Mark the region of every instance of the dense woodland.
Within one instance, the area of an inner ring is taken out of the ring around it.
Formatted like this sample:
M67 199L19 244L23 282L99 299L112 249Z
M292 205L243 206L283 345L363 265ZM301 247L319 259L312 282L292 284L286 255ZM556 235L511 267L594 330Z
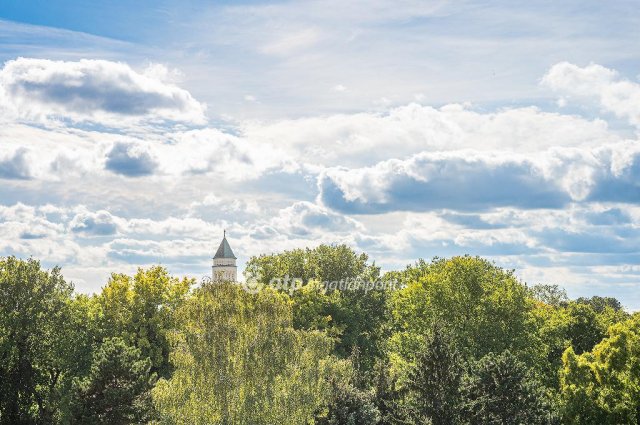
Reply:
M90 296L76 293L57 268L47 271L34 259L0 258L0 424L127 424L131 423L256 425L291 424L351 425L362 424L640 424L640 315L626 313L616 299L598 297L570 300L558 286L545 285L529 286L487 260L468 256L417 262L403 270L383 274L364 254L358 254L346 246L322 246L251 258L246 273L261 278L264 289L248 292L233 283L196 284L195 280L174 278L162 266L139 270L134 276L113 273L100 293ZM321 283L346 279L377 280L399 283L371 291L330 289ZM305 286L292 292L270 288L273 277L302 277Z

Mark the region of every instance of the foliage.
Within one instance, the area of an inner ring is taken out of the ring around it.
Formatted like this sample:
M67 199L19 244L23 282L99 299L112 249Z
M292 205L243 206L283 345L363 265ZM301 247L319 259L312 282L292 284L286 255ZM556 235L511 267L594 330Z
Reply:
M563 367L561 371L561 393L564 404L564 416L569 424L636 424L640 419L640 316L636 315L624 323L619 323L611 327L606 338L594 347L592 351L577 355L571 346L563 355Z
M348 368L348 361L338 361L329 355L332 347L330 339L318 331L293 330L291 305L286 296L267 289L255 294L249 294L233 284L203 285L179 311L180 327L175 335L172 361L176 368L170 380L161 379L153 392L155 403L162 416L163 422L181 424L306 424L326 401L329 393L328 377L335 376L337 380Z
M150 396L150 391L154 382L154 376L150 374L151 362L149 358L142 358L140 350L126 345L122 339L117 337L106 339L95 353L89 375L76 381L73 408L73 423L82 424L125 424L145 422L152 417L152 406Z
M463 411L464 423L481 425L494 424L498 425L541 424L549 424L555 421L550 403L540 383L535 380L524 364L519 361L516 356L506 351L500 354L491 353L485 356L475 364L472 371L467 377L463 386L464 407Z
M42 270L38 261L32 259L24 260L9 257L0 260L0 423L12 424L25 423L51 423L60 415L59 408L70 385L73 374L78 371L74 359L82 357L83 346L81 337L82 321L73 317L76 312L71 298L72 286L65 282L57 267L49 272Z
M547 387L559 388L559 377L558 373L562 365L562 354L569 346L573 347L574 352L580 353L591 350L606 334L608 328L616 323L624 322L629 316L622 310L615 310L610 306L605 306L596 310L590 303L573 301L562 303L556 306L539 302L534 311L534 315L538 323L539 334L541 346L546 354L546 361L541 364L541 378Z
M321 245L313 249L297 249L276 254L253 257L247 262L245 274L253 276L259 276L263 283L267 285L274 280L287 276L291 278L300 278L305 284L313 280L324 282L335 282L370 275L375 278L379 272L378 268L367 263L369 257L364 253L358 254L346 245Z
M166 334L175 327L174 313L186 297L193 280L172 278L164 267L157 266L144 270L140 268L133 277L122 274L112 274L105 288L94 300L98 339L121 336L127 344L140 349L143 356L151 359L152 371L168 378L170 372L169 357L170 346Z
M528 288L510 272L478 257L420 260L405 270L387 272L382 280L402 283L387 290L337 288L332 282L362 283L380 280L379 267L344 245L319 247L251 258L247 269L267 283L272 278L301 277L305 284L291 291L266 287L253 295L230 283L205 285L191 292L193 280L173 278L162 266L139 270L135 275L113 274L100 294L90 296L75 294L57 267L45 272L34 259L0 258L0 424L142 423L193 424L375 424L379 425L555 423L580 424L637 424L640 420L640 315L629 316L616 299L598 296L570 301L558 285L538 285Z
M569 300L565 289L562 288L557 285L542 284L538 284L530 288L530 293L533 298L543 303L556 307L558 307L568 302Z
M364 290L363 288L339 289L340 283L354 286L358 282L371 283L379 280L379 268L368 263L367 254L358 254L345 245L321 245L313 249L298 249L277 254L254 257L248 261L245 275L258 277L263 285L269 285L278 279L291 278L300 278L303 284L302 288L290 292L293 302L294 326L298 329L323 330L336 339L335 353L345 359L356 349L360 354L358 367L366 371L371 370L377 358L381 355L381 347L384 336L387 292L382 290Z
M419 424L427 422L436 425L447 425L456 423L460 420L461 397L461 384L464 371L462 359L450 334L439 323L435 323L434 327L425 339L424 346L416 356L415 363L408 375L406 386L409 393L409 415L413 423Z
M391 370L389 363L383 360L378 360L374 370L375 377L374 382L374 388L375 394L374 401L379 414L379 425L391 425L406 424L406 412L403 408L402 399L405 393L398 388L396 379Z
M585 304L589 305L598 313L602 313L608 308L618 312L623 310L622 306L619 300L611 297L606 297L594 296L590 298L581 297L575 300L576 303Z
M378 423L380 419L380 413L376 407L374 397L376 396L372 390L364 390L358 387L358 375L357 370L352 370L351 376L342 376L330 378L330 391L329 402L325 412L320 415L316 415L313 422L317 425L366 425Z
M567 336L570 341L573 348L579 354L583 352L591 350L604 336L606 329L602 329L597 319L597 315L593 308L588 304L576 303L571 303L567 309L568 320L567 323Z
M405 272L409 277L420 276L419 280L408 280L405 288L394 293L391 299L391 307L393 334L390 340L391 357L397 369L404 370L411 366L424 338L436 323L446 323L465 360L478 359L489 353L499 353L508 349L529 361L539 362L540 356L536 325L532 315L533 303L528 297L527 289L512 274L481 258L465 256L447 260L435 258L431 263L418 263L419 273L412 266Z
M558 372L562 364L562 355L566 348L571 345L571 341L568 335L568 330L569 316L565 307L551 305L544 303L538 303L533 311L533 315L537 324L539 343L539 349L543 353L543 357L537 366L539 378L546 387L556 390L559 388L559 379Z

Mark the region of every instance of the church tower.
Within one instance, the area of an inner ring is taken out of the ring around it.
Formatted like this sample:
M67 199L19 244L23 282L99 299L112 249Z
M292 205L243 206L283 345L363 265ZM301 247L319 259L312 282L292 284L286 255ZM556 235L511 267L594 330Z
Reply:
M213 258L212 275L212 282L221 282L226 281L237 282L237 273L236 258L226 238L226 229L223 234L223 238Z

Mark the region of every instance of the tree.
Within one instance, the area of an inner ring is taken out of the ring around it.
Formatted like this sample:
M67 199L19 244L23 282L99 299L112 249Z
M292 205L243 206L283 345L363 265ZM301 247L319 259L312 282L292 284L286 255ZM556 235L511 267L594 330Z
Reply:
M540 378L545 386L554 390L559 389L559 379L558 372L562 365L562 353L571 345L571 341L568 335L568 330L570 319L566 306L554 306L548 303L538 302L532 313L537 323L535 327L538 333L540 351L544 353L544 356L535 368L538 370Z
M331 378L330 381L331 386L329 403L326 411L321 415L317 415L313 422L317 425L365 425L376 424L380 419L380 413L377 408L374 401L374 395L373 391L360 389L353 381L357 378L353 377L347 377Z
M258 276L265 285L269 285L273 280L285 277L298 278L305 284L313 280L324 282L338 282L342 280L353 279L370 274L376 275L380 270L376 267L368 264L368 256L364 253L358 254L346 245L320 245L315 248L297 249L276 254L253 257L246 264L245 275Z
M546 304L556 307L560 306L568 302L568 297L565 289L562 288L557 285L542 284L538 284L530 288L530 292L532 297L537 300Z
M606 338L594 347L592 351L577 355L571 346L563 354L563 367L560 374L561 394L564 405L564 421L569 424L637 424L640 420L640 316L636 315L627 321L611 326Z
M329 376L339 378L348 372L348 361L340 361L330 355L332 348L331 340L319 331L294 330L291 306L287 296L267 287L256 294L249 294L233 283L203 285L179 310L178 315L180 325L173 337L173 351L171 357L175 370L170 379L161 379L153 391L154 402L162 416L162 422L178 424L208 424L259 425L308 423L329 397Z
M115 425L145 422L152 417L152 408L150 391L156 378L150 374L151 362L149 358L142 358L141 354L139 349L126 345L122 338L107 338L95 353L88 377L76 380L73 404L73 423L82 424L111 424Z
M605 311L605 309L610 308L615 311L622 311L623 309L620 301L615 298L611 297L606 297L594 296L590 298L581 297L575 300L577 303L590 305L597 313L601 313Z
M540 364L544 354L540 349L536 326L532 313L534 305L525 286L516 279L511 271L506 271L483 259L476 257L465 256L448 259L435 259L430 263L418 263L419 272L409 268L406 272L410 279L420 275L419 280L407 280L405 287L393 293L390 302L393 333L390 339L390 355L395 367L401 371L406 370L413 363L415 355L420 350L423 340L436 323L446 323L451 335L465 360L478 359L491 352L501 352L508 349L532 364Z
M426 338L422 350L416 355L415 364L409 372L406 387L409 393L409 410L412 421L417 424L428 423L435 425L445 425L456 424L459 420L461 404L460 389L464 371L462 360L451 336L440 323L436 323L433 329Z
M483 425L494 424L498 425L545 424L554 423L553 411L543 388L533 377L524 364L508 351L498 354L490 353L477 362L463 384L464 408L464 423Z
M54 268L49 272L42 270L38 261L31 259L25 261L12 257L0 258L0 423L12 424L31 423L53 423L59 416L62 403L74 373L81 366L83 342L76 332L82 332L82 320L76 320L72 299L72 286L64 281L59 268ZM79 328L72 328L76 323Z
M601 341L607 329L603 329L598 320L597 314L593 308L588 304L584 303L570 303L567 309L568 316L567 331L567 336L576 353L580 354L586 351L590 351L597 343Z
M381 354L381 345L384 338L384 326L386 322L386 309L387 291L372 289L366 286L379 280L379 267L368 263L368 256L364 253L358 254L346 245L321 245L313 249L298 249L277 254L254 257L248 261L245 275L258 278L263 285L267 286L286 278L292 279L297 278L302 282L302 286L293 291L284 290L290 293L293 303L294 325L296 329L321 330L336 338L335 353L343 358L349 357L355 348L360 353L357 368L365 373L371 371L376 360Z
M557 372L562 366L562 358L564 351L571 345L574 352L579 354L592 349L606 335L608 327L624 321L630 316L622 310L616 310L609 304L595 308L585 298L581 301L564 302L556 306L546 303L539 302L534 310L541 346L546 353L546 361L541 363L540 368L545 385L555 389L559 389L559 378ZM614 299L609 299L608 303L615 305Z
M403 401L404 391L398 388L397 379L392 373L390 365L387 359L379 359L376 364L374 371L374 378L375 404L380 416L379 425L392 425L407 424L406 417L407 415L402 402Z
M170 349L167 334L175 328L175 312L185 299L194 281L190 279L178 279L169 275L164 267L156 266L145 270L140 268L133 277L122 274L112 274L107 284L95 299L95 319L98 325L99 340L114 337L122 337L127 344L140 349L142 356L150 358L152 365L152 371L161 376L168 377L170 373L169 356Z

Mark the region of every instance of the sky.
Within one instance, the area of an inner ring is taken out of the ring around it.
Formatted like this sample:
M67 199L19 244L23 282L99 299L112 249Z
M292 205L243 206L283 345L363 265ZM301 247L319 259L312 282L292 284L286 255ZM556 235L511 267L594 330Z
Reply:
M383 270L401 269L418 259L468 254L483 256L510 270L528 284L559 284L572 296L616 296L629 310L640 310L640 15L636 1L342 1L224 2L189 0L132 1L4 0L0 4L0 256L38 257L46 268L58 265L79 292L98 292L112 272L132 273L138 268L160 263L176 274L200 278L210 273L211 260L225 228L241 269L250 256L327 243L345 243L368 254Z

